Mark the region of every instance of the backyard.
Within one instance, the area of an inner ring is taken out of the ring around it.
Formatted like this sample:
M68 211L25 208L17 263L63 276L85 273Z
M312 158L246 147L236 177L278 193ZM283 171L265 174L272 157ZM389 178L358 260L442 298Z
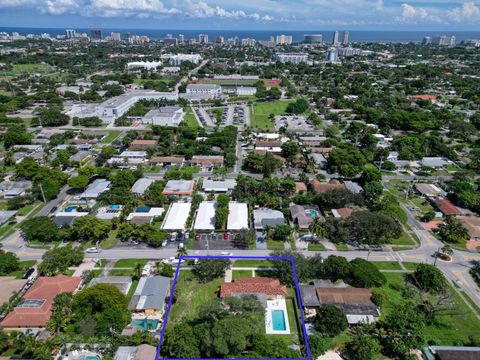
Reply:
M257 102L252 106L251 127L265 130L269 130L274 129L274 121L269 118L270 114L279 115L284 114L287 107L289 103L293 102L293 100L284 101L276 100L278 101L266 102Z

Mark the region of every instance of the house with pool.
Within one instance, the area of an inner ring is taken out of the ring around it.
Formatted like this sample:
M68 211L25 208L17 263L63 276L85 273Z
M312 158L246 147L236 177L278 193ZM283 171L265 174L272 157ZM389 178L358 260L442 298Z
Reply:
M290 325L288 320L288 316L286 300L288 293L287 287L283 285L276 279L264 277L254 277L252 278L238 278L231 282L226 282L221 285L219 296L223 299L227 297L240 297L248 295L253 295L261 302L265 309L265 326L266 334L280 334L282 335L291 334Z

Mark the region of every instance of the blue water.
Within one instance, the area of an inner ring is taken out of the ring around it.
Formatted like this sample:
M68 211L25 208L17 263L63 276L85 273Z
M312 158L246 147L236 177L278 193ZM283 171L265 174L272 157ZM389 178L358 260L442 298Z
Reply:
M157 320L153 320L146 319L142 320L134 320L132 321L132 325L138 328L143 331L151 330L155 330L157 328L159 321Z
M315 209L307 209L309 210L305 210L306 214L310 217L312 218L316 218L320 215L319 214Z
M148 213L150 211L150 207L138 207L136 210L136 212L141 213Z
M120 205L112 205L109 207L113 210L117 210L120 209Z
M257 40L267 40L272 36L283 34L292 35L295 42L302 41L304 34L323 34L323 40L328 42L332 40L333 30L304 31L274 30L258 31L230 30L179 30L157 29L132 29L106 28L101 30L103 36L108 35L113 31L118 31L123 35L124 32L129 32L133 35L146 35L153 39L162 39L166 37L166 34L172 34L175 38L180 34L184 34L186 39L194 38L198 39L198 35L202 33L209 36L210 41L214 40L216 36L222 35L228 38L238 36L240 39L245 38L253 38ZM462 41L480 37L480 31L446 31L440 30L414 31L384 31L350 30L350 42L421 42L424 36L447 35L455 35L457 39L457 43ZM53 36L64 34L64 28L36 28L14 27L0 27L0 32L6 32L8 33L17 32L23 35L30 34L35 34L48 33ZM90 29L82 28L76 28L77 32L84 32L90 35ZM348 30L339 28L338 31Z
M71 212L75 211L75 208L76 210L78 206L68 206L65 210L65 212Z
M285 315L283 310L273 310L271 311L272 315L272 322L273 330L278 331L285 331L286 329Z

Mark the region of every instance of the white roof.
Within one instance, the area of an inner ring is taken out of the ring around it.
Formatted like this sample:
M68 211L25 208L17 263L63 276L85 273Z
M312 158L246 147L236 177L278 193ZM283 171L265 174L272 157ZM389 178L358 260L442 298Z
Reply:
M150 185L155 182L153 179L143 178L139 178L132 187L131 190L132 193L137 194L143 195Z
M132 220L133 218L146 217L148 218L159 217L163 214L164 210L163 208L157 207L151 207L148 212L133 212L128 215L127 220L128 221Z
M216 202L209 202L205 201L200 203L195 221L194 230L215 230L215 218Z
M229 212L227 226L227 230L239 230L248 228L248 207L246 203L229 202Z
M183 230L189 215L191 207L191 203L182 203L176 202L178 203L172 203L169 208L167 212L166 217L162 226L162 230Z
M83 198L96 198L103 192L107 190L110 185L111 182L107 180L103 179L96 179L93 183L92 182L81 196Z
M222 181L208 180L204 180L202 188L206 192L216 191L221 192L226 192L232 189L236 186L236 180L234 179L226 179Z

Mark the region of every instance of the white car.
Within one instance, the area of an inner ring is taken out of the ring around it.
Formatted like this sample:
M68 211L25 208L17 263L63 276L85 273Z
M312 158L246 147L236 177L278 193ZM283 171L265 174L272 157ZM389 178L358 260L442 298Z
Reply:
M97 253L101 252L101 249L100 249L96 247L90 247L92 248L88 248L86 251L86 253Z
M233 256L233 253L229 252L221 252L220 255L223 256Z

